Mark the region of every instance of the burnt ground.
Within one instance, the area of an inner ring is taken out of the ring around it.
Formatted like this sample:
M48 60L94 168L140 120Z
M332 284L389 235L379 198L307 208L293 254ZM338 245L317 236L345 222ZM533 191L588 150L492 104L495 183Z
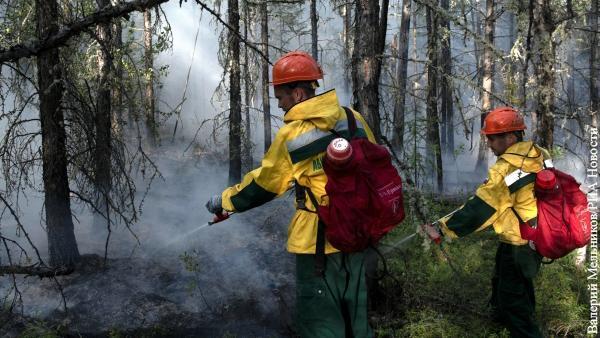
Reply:
M47 326L60 327L61 334L76 336L108 336L117 333L124 335L216 337L231 335L238 337L281 337L293 335L290 330L294 300L293 256L284 251L285 237L273 233L269 227L247 224L259 230L251 237L229 241L224 237L218 238L218 245L211 244L209 251L204 250L201 244L181 253L165 250L151 257L134 256L108 259L106 267L102 256L85 254L76 272L58 279L63 288L68 310L64 312L56 283L52 279L18 278L18 284L23 294L23 313L27 318L15 318L0 329L0 336L15 336L24 331L32 320L43 320ZM6 289L6 277L0 284Z
M110 337L121 336L180 337L288 337L294 335L291 327L295 297L294 266L293 255L286 252L287 225L293 211L293 200L287 195L264 206L233 216L228 220L189 234L197 225L206 222L210 217L198 201L207 199L192 191L199 184L195 169L182 166L174 162L173 169L162 182L155 183L145 202L145 213L134 230L139 238L139 246L126 229L117 229L112 233L108 262L104 264L102 240L78 234L80 252L94 252L84 255L74 274L58 277L68 306L65 314L57 284L51 279L17 277L17 284L22 295L22 307L18 307L15 315L0 317L0 336L12 337L27 334L39 335L36 328L45 327L62 336ZM0 304L11 289L12 279L4 275L0 280ZM169 177L178 177L175 182Z

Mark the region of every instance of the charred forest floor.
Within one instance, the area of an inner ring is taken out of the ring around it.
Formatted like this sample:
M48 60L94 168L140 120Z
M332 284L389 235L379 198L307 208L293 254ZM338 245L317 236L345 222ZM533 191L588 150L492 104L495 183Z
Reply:
M242 232L241 226L256 226L251 236L224 236L209 245L203 240L197 240L193 248L180 252L166 248L147 256L109 258L105 265L102 255L84 254L74 273L58 278L64 291L67 308L65 313L56 284L51 278L19 277L17 282L23 295L23 311L15 311L11 314L3 313L0 319L0 336L5 337L242 337L277 337L290 335L291 317L294 296L293 258L284 251L285 229L274 229L270 226L285 225L284 217L276 222L270 222L258 212L245 221L238 219L237 231Z
M83 257L71 275L57 277L64 292L67 309L65 313L61 295L54 279L17 276L16 281L23 300L7 313L14 295L11 276L0 276L0 337L272 337L289 336L295 293L293 256L285 251L288 223L293 211L293 199L286 196L212 226L193 231L212 218L204 207L207 197L225 187L222 170L205 168L186 159L164 157L161 162L164 179L156 181L146 197L144 212L134 228L139 243L123 228L113 230L106 265L103 255L105 229L93 228L91 220L79 216L81 227L90 223L89 230L78 230L78 244Z

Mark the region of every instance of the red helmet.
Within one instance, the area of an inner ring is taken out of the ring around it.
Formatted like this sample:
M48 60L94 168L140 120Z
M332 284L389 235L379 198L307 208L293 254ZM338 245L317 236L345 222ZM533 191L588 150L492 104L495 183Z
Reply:
M301 51L293 51L284 55L276 61L273 67L272 80L273 85L278 85L300 81L315 81L323 78L323 73L318 63L308 53Z
M488 135L493 134L497 134L514 131L525 130L526 126L524 122L523 116L514 109L510 107L499 107L489 112L484 121L484 125L481 130L481 134Z

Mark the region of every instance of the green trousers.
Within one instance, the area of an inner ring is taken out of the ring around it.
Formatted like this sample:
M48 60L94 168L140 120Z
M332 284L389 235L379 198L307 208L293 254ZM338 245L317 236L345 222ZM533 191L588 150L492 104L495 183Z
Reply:
M321 338L344 338L349 337L364 338L373 336L367 317L367 295L364 265L364 252L348 254L338 253L327 255L324 276L315 276L315 255L302 254L296 255L296 275L297 289L296 324L299 335L304 338L312 337Z
M517 246L504 243L500 243L496 255L495 273L492 282L492 295L491 304L494 311L495 319L508 328L512 337L543 337L535 321L535 298L533 280L539 270L542 257L527 245Z

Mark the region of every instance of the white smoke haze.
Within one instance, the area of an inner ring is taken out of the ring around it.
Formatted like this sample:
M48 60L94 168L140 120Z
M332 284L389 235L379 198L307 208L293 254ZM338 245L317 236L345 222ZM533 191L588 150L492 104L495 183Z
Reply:
M227 220L188 234L212 218L203 205L212 194L221 192L227 181L225 166L202 166L188 159L176 160L166 157L158 160L164 179L154 183L146 198L140 219L132 228L139 240L139 246L124 225L114 227L109 248L109 261L105 271L101 259L84 258L84 266L70 276L60 278L71 315L72 329L82 333L109 332L113 327L122 330L133 330L160 325L172 330L178 326L164 321L171 316L182 318L189 316L195 322L179 326L192 333L210 332L207 336L219 336L228 331L240 334L279 335L283 326L278 320L281 307L293 305L293 273L292 256L285 252L286 227L292 212L292 199L284 197L252 211L233 215ZM23 295L23 311L26 316L56 320L62 310L62 300L53 281L18 277L18 284ZM93 227L93 217L88 209L73 207L77 211L76 236L81 253L103 256L106 229ZM42 195L30 199L23 221L45 258L47 249L44 230L38 225L41 207ZM10 281L4 278L0 283L0 294L10 294ZM14 232L14 225L3 225L3 234ZM185 256L189 257L193 270L186 266Z
M277 322L293 304L293 256L285 252L288 223L293 211L293 198L286 196L254 210L234 215L227 220L190 234L195 229L213 218L203 206L212 195L220 193L227 185L227 123L221 126L215 140L212 135L213 123L201 123L227 110L227 102L210 101L223 75L223 69L217 61L219 32L224 28L193 3L184 3L180 9L178 0L163 5L173 32L173 49L160 55L156 64L169 66L169 73L161 82L159 109L163 112L171 111L185 98L178 115L166 121L161 131L161 147L148 153L163 175L155 180L144 200L138 220L131 228L139 242L122 223L113 226L108 251L108 268L103 272L101 260L86 259L88 266L70 276L58 278L63 283L71 320L80 332L109 332L112 328L129 329L151 326L176 313L190 322L198 321L194 329L207 328L205 336L221 335L225 332L254 332L256 336L278 335L286 324ZM469 194L485 177L486 173L474 173L479 145L479 97L461 83L460 101L467 104L465 118L472 129L468 141L464 135L461 117L454 115L456 154L444 156L446 194ZM319 22L320 59L325 75L318 92L336 88L341 105L351 105L351 93L345 77L342 53L342 19L326 3L318 2ZM53 281L18 277L18 284L23 295L24 314L38 318L58 318L62 300ZM75 231L80 253L104 256L107 229L95 227L90 209L73 201ZM22 222L42 256L47 260L47 242L43 219L43 192L27 190L20 201ZM255 110L251 112L255 165L263 153L262 114ZM582 181L586 166L569 154L554 164ZM10 215L5 212L0 225L1 233L29 248ZM418 96L427 84L421 63L409 63L409 88L416 84ZM415 111L422 120L425 111L423 103L407 96L407 115L407 124L411 123ZM458 57L454 68L466 73L475 69L473 53L464 53ZM291 40L284 48L310 50L310 34ZM419 36L408 56L424 59L426 37ZM138 202L144 197L146 182L141 176L136 178ZM9 278L0 278L0 297L11 291ZM388 22L388 43L399 24L400 16ZM186 253L197 266L196 271L189 271L181 257ZM271 114L280 118L284 115L271 98ZM471 48L456 36L453 40L454 48ZM31 104L26 112L34 119L38 113ZM6 252L0 249L0 263L7 264ZM424 153L425 141L419 138L416 147ZM488 166L497 159L488 151ZM308 11L305 5L302 19L308 23ZM259 93L254 103L256 108L261 108ZM274 132L282 122L274 118ZM269 59L275 60L280 56L272 51ZM267 333L259 332L261 326L268 328ZM271 28L274 35L278 26L274 24ZM5 131L5 125L0 125L0 133ZM230 327L236 320L240 326Z
M227 127L221 128L216 145L210 136L212 125L208 124L196 135L202 121L212 118L226 108L218 103L211 105L210 100L223 72L217 61L218 33L207 12L202 15L199 7L186 4L181 9L175 1L164 6L173 30L173 50L160 56L157 63L168 64L170 68L159 95L161 111L169 111L185 97L175 138L171 138L176 119L169 120L163 130L160 149L147 150L163 176L155 180L148 194L144 196L147 179L138 176L136 180L138 204L144 198L139 219L131 228L137 240L123 224L113 224L108 250L108 266L104 272L101 260L84 256L85 266L69 276L61 278L73 328L81 333L108 332L113 328L124 330L160 325L164 319L174 315L184 318L187 312L190 324L180 326L197 333L208 332L206 336L220 336L227 332L277 336L284 325L278 321L281 307L293 304L292 256L285 252L287 225L292 213L292 200L284 198L256 210L234 215L230 219L188 235L190 231L213 219L203 205L212 195L220 193L227 185ZM62 299L53 281L18 277L17 281L22 297L24 314L36 318L56 319L62 308ZM75 232L80 253L104 256L107 231L105 227L95 227L92 214L88 207L72 199ZM43 192L27 190L20 201L21 211L20 219L42 256L47 262L47 241L43 221ZM11 217L5 211L0 231L29 249ZM0 295L12 295L11 281L4 277L0 282ZM186 255L195 266L190 272L183 259ZM6 252L1 251L0 262L7 262ZM199 27L198 39L194 50L194 38ZM187 91L185 87L188 69L190 73Z

